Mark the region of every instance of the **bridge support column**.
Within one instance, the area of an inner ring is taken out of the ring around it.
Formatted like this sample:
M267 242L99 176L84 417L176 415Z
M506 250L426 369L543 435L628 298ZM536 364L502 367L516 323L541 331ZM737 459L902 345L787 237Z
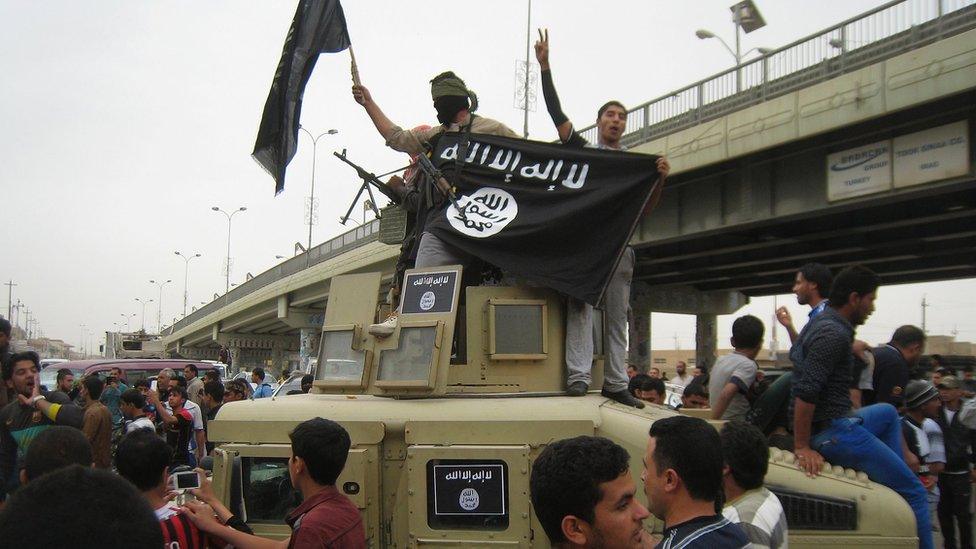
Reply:
M696 366L707 372L713 366L716 359L717 337L717 314L696 314Z
M284 371L287 366L285 359L285 350L284 346L276 342L272 349L272 369L279 374Z
M629 322L629 337L628 360L629 364L634 365L642 372L646 372L650 364L650 357L651 311L649 307L640 304L632 307Z
M318 349L319 341L321 334L321 328L302 328L300 331L300 367L305 371L307 371L310 359L316 357L316 353Z
M231 360L231 370L235 373L242 371L241 356L241 346L233 345L229 347L229 352Z

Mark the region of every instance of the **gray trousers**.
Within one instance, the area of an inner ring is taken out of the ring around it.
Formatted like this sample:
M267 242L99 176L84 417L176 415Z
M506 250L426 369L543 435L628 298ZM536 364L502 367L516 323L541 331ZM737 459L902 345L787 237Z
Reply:
M441 266L458 264L464 266L468 265L471 259L470 255L455 247L446 243L434 235L428 232L424 232L421 237L416 259L415 264L416 268Z
M625 360L628 311L635 258L634 250L628 246L607 287L604 305L607 339L605 346L604 389L614 392L627 389L628 385ZM593 307L586 303L570 297L567 304L566 357L569 384L580 381L590 385L594 350L593 339Z

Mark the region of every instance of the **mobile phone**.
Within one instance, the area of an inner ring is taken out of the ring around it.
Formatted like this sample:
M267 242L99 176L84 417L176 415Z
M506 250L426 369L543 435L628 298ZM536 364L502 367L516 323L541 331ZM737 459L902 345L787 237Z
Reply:
M196 489L200 488L200 479L198 473L194 471L188 472L173 473L170 478L170 483L175 489L179 490Z

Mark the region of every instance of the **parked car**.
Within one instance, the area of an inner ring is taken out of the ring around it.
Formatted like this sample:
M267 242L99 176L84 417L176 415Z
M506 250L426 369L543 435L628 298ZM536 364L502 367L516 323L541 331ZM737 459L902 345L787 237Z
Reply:
M74 371L80 371L85 376L95 374L105 379L113 368L120 368L123 372L124 380L129 386L141 379L155 378L162 369L169 368L181 376L185 364L195 364L198 369L201 378L206 371L215 369L213 364L199 361L168 359L97 359L91 360L73 361L59 364L51 373L56 376L56 370L60 368L68 368ZM42 375L42 384L44 379Z
M76 379L80 379L84 374L84 368L74 366L69 361L61 359L55 359L60 361L45 365L43 360L40 375L40 380L42 387L46 390L52 390L56 389L57 381L57 374L59 370L66 367L71 370Z

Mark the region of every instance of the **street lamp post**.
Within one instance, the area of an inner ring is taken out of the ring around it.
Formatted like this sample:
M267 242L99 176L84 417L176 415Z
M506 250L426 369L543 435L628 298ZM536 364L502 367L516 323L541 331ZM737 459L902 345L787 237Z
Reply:
M309 202L308 221L308 245L307 249L310 250L312 246L312 227L314 223L314 195L317 149L317 143L320 138L326 135L335 135L339 131L335 129L330 129L315 136L300 124L299 129L307 134L313 142L313 160L312 167L311 186Z
M133 314L129 315L122 313L121 316L126 319L126 330L127 332L131 332L131 328L130 323L132 317L136 316L136 313L131 313Z
M231 269L231 259L230 255L231 251L230 244L231 246L231 231L232 217L236 214L247 210L247 208L243 206L229 213L214 205L211 209L216 212L222 213L227 217L228 223L227 245L226 268L226 278L225 293L229 291L230 285L229 281Z
M170 278L162 282L157 282L154 280L150 280L149 282L158 286L159 288L159 298L157 302L157 328L156 332L158 335L161 330L161 318L162 296L162 290L164 285L173 282Z
M736 91L741 92L741 69L742 59L755 49L765 56L770 50L766 48L753 48L742 55L741 50L741 31L749 33L765 26L765 22L752 0L743 0L730 7L735 30L735 50L733 51L721 37L705 29L700 29L695 32L696 38L703 39L717 38L735 59L736 63Z
M80 324L78 328L81 328L81 332L79 344L79 351L82 355L82 359L86 358L85 351L85 340L86 324Z
M184 284L183 307L183 317L186 317L186 312L188 297L188 267L190 260L201 257L201 253L196 253L192 255L183 254L179 251L174 251L175 255L180 256L185 261Z
M139 302L142 306L141 326L141 330L145 333L145 310L147 305L154 302L153 298L148 300L143 300L139 298L135 298L135 301Z

